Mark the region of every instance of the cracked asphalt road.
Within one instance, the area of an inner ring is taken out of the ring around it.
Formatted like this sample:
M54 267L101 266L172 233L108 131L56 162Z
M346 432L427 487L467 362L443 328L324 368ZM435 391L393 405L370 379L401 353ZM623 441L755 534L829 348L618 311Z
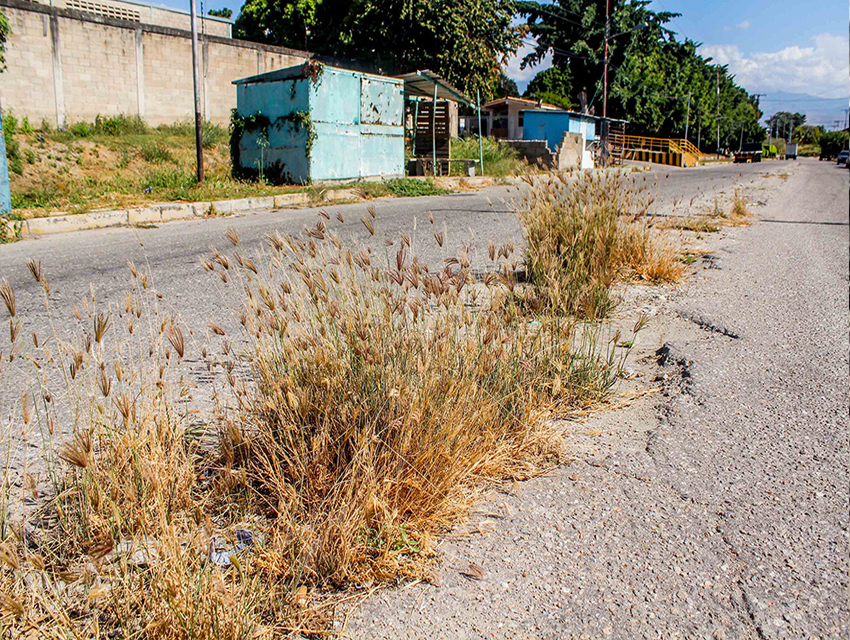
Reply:
M421 584L376 595L353 618L346 633L355 638L846 637L848 633L848 330L848 174L831 163L802 161L658 172L658 211L681 215L697 191L708 202L718 193L729 194L735 181L771 173L757 225L724 232L697 279L677 292L659 295L660 315L647 337L650 354L666 343L665 390L624 410L597 417L593 425L567 425L567 439L577 445L574 464L495 496L468 524L474 535L445 541L438 586ZM44 238L0 248L0 273L16 288L25 334L50 332L49 319L40 310L40 291L23 265L27 256L41 261L51 283L53 312L59 334L72 331L71 305L93 288L101 305L120 305L128 282L126 260L149 265L164 307L179 314L184 327L202 341L209 320L236 327L235 299L212 284L197 262L211 243L224 246L224 229L236 228L246 254L259 249L265 232L295 233L315 221L316 209L168 224L153 230L112 229ZM378 201L378 241L411 230L416 215L423 258L438 262L442 256L428 254L428 211L449 233L444 255L452 255L463 242L474 242L480 251L490 241L519 240L519 228L506 203L507 188L493 188L449 197ZM365 204L328 207L347 216L340 232L347 240L370 241L360 220ZM471 561L485 569L484 580L471 581L461 576ZM9 347L6 333L0 335L0 352ZM656 375L655 356L643 369ZM190 340L188 361L198 345Z
M833 164L802 160L782 165L788 179L774 177L767 206L758 209L759 223L723 234L700 276L673 296L675 301L657 321L651 340L659 342L665 393L621 411L602 415L588 425L566 424L567 437L575 441L576 460L565 468L493 497L460 533L440 546L444 559L435 582L383 593L367 601L345 630L352 638L839 638L850 633L848 598L848 405L850 313L848 309L848 176ZM482 581L469 581L460 574L471 561L486 571ZM607 444L581 446L583 433L611 435ZM699 181L699 172L674 174L677 181Z

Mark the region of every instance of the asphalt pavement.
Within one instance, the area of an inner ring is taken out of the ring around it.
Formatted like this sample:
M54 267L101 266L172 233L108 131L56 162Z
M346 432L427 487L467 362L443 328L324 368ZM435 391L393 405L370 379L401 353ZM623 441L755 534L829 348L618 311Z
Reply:
M849 382L848 241L848 172L830 163L804 160L742 167L740 171L770 173L763 186L747 190L760 220L751 226L725 232L688 286L669 292L665 311L653 319L652 365L663 392L620 412L602 415L590 424L565 424L568 441L611 439L613 444L576 447L575 461L558 471L495 494L459 532L439 546L443 559L432 581L382 593L366 601L345 630L352 638L846 638L850 632L848 557ZM671 174L673 197L686 197L706 174L695 171ZM467 580L469 562L483 569L482 580Z
M830 163L802 160L741 166L725 165L691 170L659 169L642 176L657 194L656 211L676 215L730 194L736 183L749 181L758 224L723 233L698 280L670 295L660 368L669 380L664 398L619 414L622 442L605 460L584 459L497 499L502 515L486 533L444 545L444 576L436 586L423 584L375 595L352 619L348 634L361 638L846 637L848 633L848 339L848 172ZM23 263L28 257L40 261L50 283L53 326L60 335L74 330L73 306L92 291L101 308L120 308L129 283L128 259L148 267L163 307L179 315L182 327L201 341L211 319L226 327L237 326L238 291L217 286L199 264L211 245L227 247L224 231L236 229L243 254L261 251L267 232L296 233L315 222L318 208L250 213L244 216L172 223L149 229L119 228L75 233L0 246L0 275L15 287L24 334L51 332L51 320L42 309L41 292ZM378 201L375 239L360 221L369 203L325 207L343 239L384 252L384 241L410 232L420 258L435 264L468 243L482 260L489 242L522 241L511 203L516 189L497 187L446 196ZM486 569L483 581L466 581L455 569L471 561ZM448 239L443 249L434 244L429 213ZM8 335L0 335L0 352L8 349Z

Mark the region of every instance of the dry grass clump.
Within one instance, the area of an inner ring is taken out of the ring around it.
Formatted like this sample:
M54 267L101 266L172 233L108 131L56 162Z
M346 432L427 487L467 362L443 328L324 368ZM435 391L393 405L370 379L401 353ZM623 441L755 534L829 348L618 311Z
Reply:
M545 417L601 400L611 389L628 348L618 350L619 334L606 341L596 323L585 324L548 306L534 313L524 301L536 285L521 284L512 242L490 249L491 267L481 281L473 277L467 247L434 269L418 260L408 236L401 236L384 260L373 250L343 245L325 214L299 238L270 235L268 255L245 256L233 231L228 253L216 251L203 267L245 296L239 314L250 348L236 353L225 339L221 357L197 345L175 317L160 311L150 275L130 266L133 281L122 310L99 310L93 299L86 299L75 338L32 339L37 348L26 355L19 330L12 335L12 354L0 354L3 375L37 380L28 400L4 409L9 433L42 434L50 489L42 495L26 470L7 466L3 489L7 507L0 531L0 631L4 635L183 638L260 638L321 631L334 610L326 589L385 582L399 575L421 575L432 552L430 539L459 519L482 488L503 478L524 478L559 460L559 437ZM229 391L217 389L218 411L200 424L193 417L186 362L199 352L211 370L220 371ZM586 248L632 269L647 242L647 228L635 226L612 245L588 242ZM14 291L4 283L0 294L19 327ZM46 274L34 263L46 303L50 312ZM583 257L588 266L609 274L596 255ZM60 437L56 424L75 424L72 437ZM372 232L377 224L373 208L362 222ZM14 525L7 525L12 504L17 504ZM440 248L447 238L433 233Z
M246 508L263 514L273 531L266 551L280 570L279 579L334 586L375 581L415 569L411 561L427 549L429 536L449 526L467 507L478 486L492 479L529 475L538 464L558 457L558 439L541 419L547 411L599 400L612 387L616 372L613 350L598 345L596 330L556 316L524 317L510 292L517 286L511 246L493 247L493 269L480 285L472 277L468 252L447 258L445 267L434 271L410 254L411 239L402 237L388 266L370 251L344 247L322 219L307 231L308 240L272 237L273 258L264 268L240 272L247 280L246 331L255 337L251 360L255 386L237 391L241 408L223 431L224 466L244 475Z
M725 216L727 224L731 226L743 226L751 224L752 215L747 206L747 202L740 189L734 189L733 194L733 198L730 212Z
M526 264L530 281L534 286L535 303L558 311L594 318L604 317L612 308L611 287L615 281L632 278L657 282L678 280L682 272L674 250L653 237L645 217L651 202L637 185L618 176L597 176L581 173L575 178L564 176L546 183L532 182L519 214L525 230L527 243Z
M661 222L656 224L656 228L667 229L674 229L699 233L717 233L720 229L720 225L711 215L695 215L697 216L677 217L669 217Z

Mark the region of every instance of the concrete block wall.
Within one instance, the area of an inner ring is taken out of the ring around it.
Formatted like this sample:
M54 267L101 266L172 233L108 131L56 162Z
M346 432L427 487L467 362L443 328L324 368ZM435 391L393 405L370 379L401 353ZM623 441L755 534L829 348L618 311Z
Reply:
M19 0L0 0L0 10L9 19L12 31L8 39L6 52L7 70L0 75L0 97L3 109L12 109L18 117L27 116L34 125L46 119L59 128L80 120L93 121L97 115L138 115L154 126L193 118L191 32L167 27L120 20ZM202 106L206 119L225 125L236 102L236 91L231 82L239 78L301 63L309 58L309 53L210 35L201 38Z
M521 158L526 160L529 164L536 165L540 165L550 168L554 166L554 158L552 153L549 149L545 140L502 140L501 143L506 144L516 150Z

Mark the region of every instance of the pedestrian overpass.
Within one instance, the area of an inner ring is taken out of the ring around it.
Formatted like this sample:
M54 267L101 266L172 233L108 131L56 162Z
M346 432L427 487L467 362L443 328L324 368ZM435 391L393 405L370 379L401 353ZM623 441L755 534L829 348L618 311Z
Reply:
M648 162L680 167L691 167L698 166L702 159L702 154L694 144L685 139L660 138L645 136L635 136L611 132L611 148L619 148L622 160L631 160Z

